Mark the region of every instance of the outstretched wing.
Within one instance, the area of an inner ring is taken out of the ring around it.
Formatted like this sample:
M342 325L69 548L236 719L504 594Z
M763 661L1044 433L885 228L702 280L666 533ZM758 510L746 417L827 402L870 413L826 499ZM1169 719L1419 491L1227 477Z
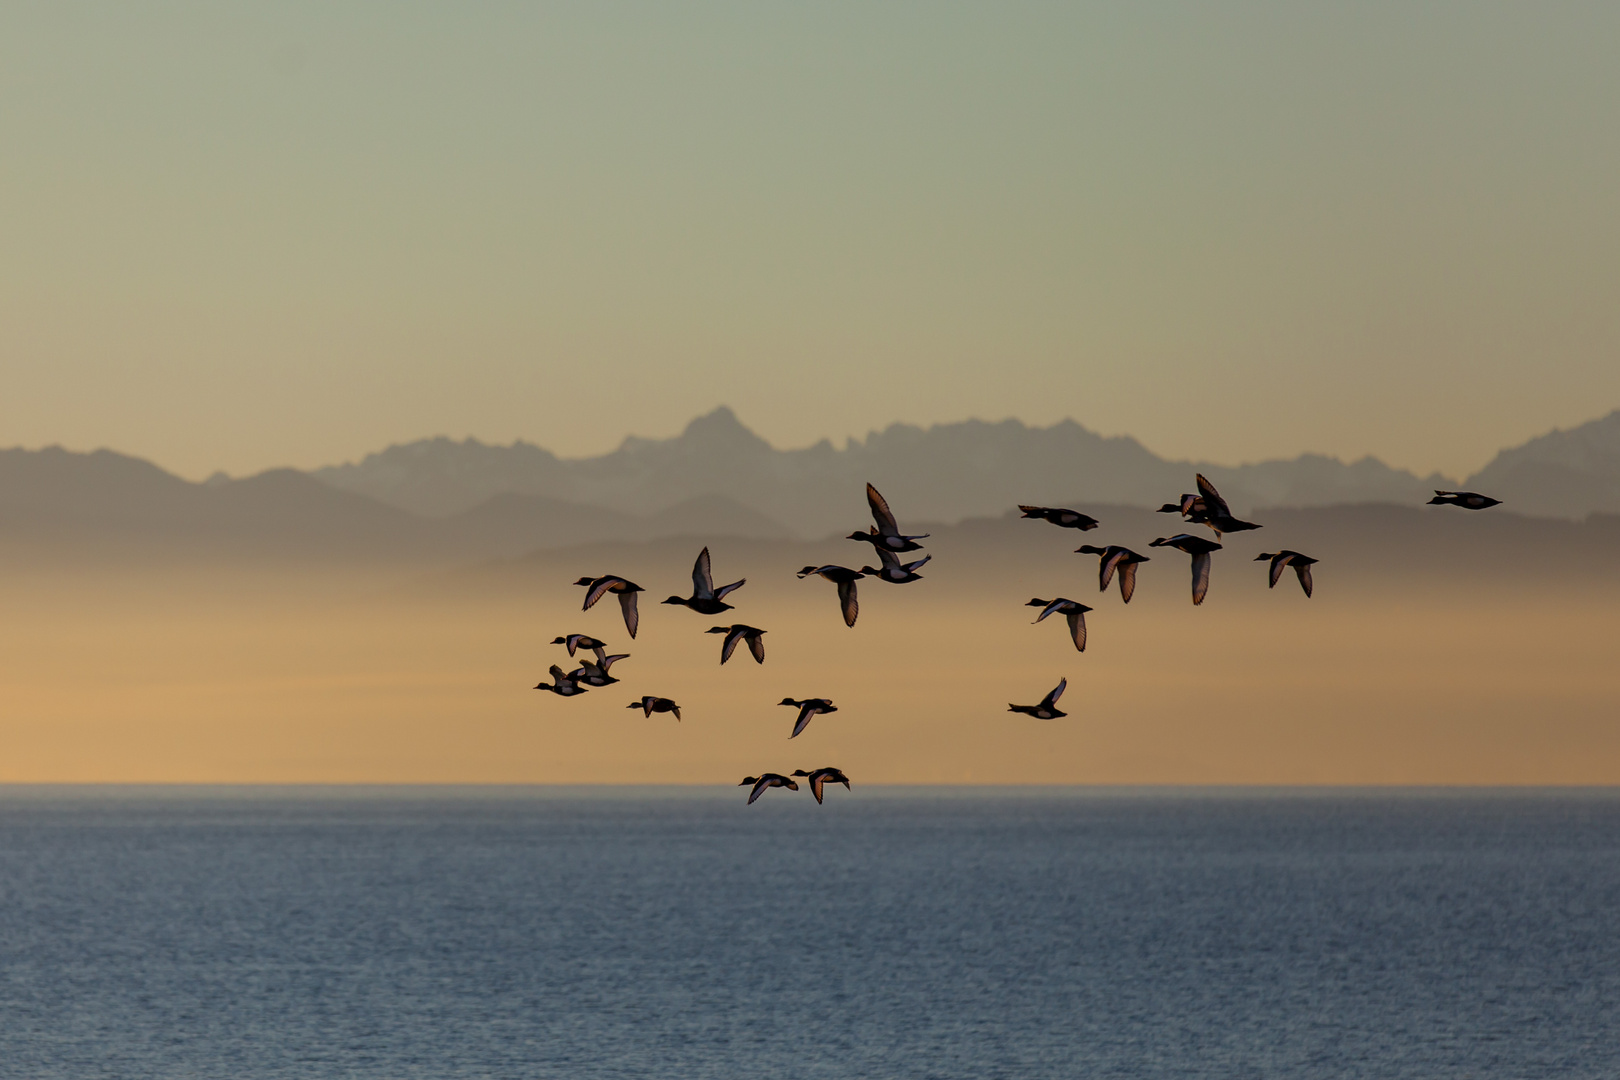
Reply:
M762 633L756 633L748 636L748 647L756 662L761 664L764 662L765 656Z
M751 792L748 800L748 804L752 804L769 785L768 778L760 777L756 782Z
M1137 566L1136 561L1126 561L1119 567L1119 588L1124 603L1129 603L1134 592L1136 580Z
M865 487L870 508L879 531L886 535L898 535L898 527L894 517L885 499L869 482Z
M849 627L853 627L857 619L859 610L855 580L837 582L837 592L844 620Z
M714 599L719 600L723 600L727 594L746 584L746 579L742 579L734 583L729 584L720 588L714 592Z
M725 664L731 657L739 640L742 636L742 631L735 629L730 629L725 636L722 647L721 664Z
M1209 587L1212 560L1210 552L1203 552L1192 556L1192 600L1195 605L1199 605L1203 602Z
M826 779L825 775L819 772L810 778L810 784L811 790L818 804L822 803L823 799L823 786Z
M800 709L795 725L789 739L799 735L818 711L807 701Z
M709 549L704 547L695 561L692 573L695 598L713 598L714 592Z
M925 555L922 559L904 565L900 568L907 573L914 573L920 568L930 561L932 557L931 555Z
M1076 607L1068 612L1067 619L1072 638L1078 651L1084 652L1087 638L1087 631L1083 611Z
M587 591L582 610L588 610L606 594L619 579L610 575L596 578Z
M1302 563L1295 563L1294 568L1307 598L1312 595L1313 587L1312 573L1310 564Z
M630 637L635 639L639 622L639 616L637 600L638 592L620 592L618 596L625 624Z
M1041 702L1041 706L1048 709L1054 709L1057 701L1063 694L1066 689L1067 681L1065 676L1060 682Z
M1202 474L1196 474L1196 483L1200 493L1203 497L1206 504L1206 509L1215 512L1217 516L1231 516L1229 507L1217 490Z
M1110 555L1105 555L1100 562L1099 581L1100 586L1099 591L1106 592L1121 558L1124 556L1120 553L1116 552Z
M899 566L899 558L897 554L880 545L874 545L875 548L880 558L882 565L885 570L892 566Z
M1280 554L1273 557L1270 562L1269 581L1269 587L1274 588L1292 558L1285 554Z

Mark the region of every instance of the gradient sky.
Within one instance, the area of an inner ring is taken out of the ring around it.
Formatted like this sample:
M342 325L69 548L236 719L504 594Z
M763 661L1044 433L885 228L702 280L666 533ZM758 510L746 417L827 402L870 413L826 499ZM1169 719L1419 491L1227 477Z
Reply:
M1464 475L1504 445L1620 406L1620 5L1498 3L578 3L10 3L0 6L0 445L114 446L190 475L325 464L427 434L527 439L569 455L603 452L628 434L667 435L720 402L782 447L909 422L1012 416L1136 435L1158 453L1233 463L1312 450Z

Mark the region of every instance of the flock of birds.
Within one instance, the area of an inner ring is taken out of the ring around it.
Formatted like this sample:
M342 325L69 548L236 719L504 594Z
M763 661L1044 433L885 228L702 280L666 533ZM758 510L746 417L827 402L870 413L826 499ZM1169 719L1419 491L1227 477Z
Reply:
M859 615L857 582L868 577L899 585L922 579L917 572L932 556L902 563L899 556L920 550L928 534L903 534L885 499L869 482L865 491L875 524L865 532L853 531L846 539L872 544L882 566L856 569L834 564L802 567L798 578L819 577L834 584L844 624L853 628ZM1216 538L1184 532L1152 540L1150 547L1170 547L1191 556L1192 604L1201 605L1208 592L1213 557L1225 535L1262 527L1237 518L1211 482L1199 473L1196 493L1184 493L1177 502L1163 504L1158 512L1180 514L1183 524L1207 526ZM550 665L551 683L541 682L535 688L568 698L619 682L609 669L630 654L608 654L606 643L583 633L554 638L579 665L569 671ZM708 547L703 548L693 565L691 597L671 596L661 602L713 617L735 608L724 599L746 583L746 579L715 587ZM1083 543L1075 552L1099 556L1099 591L1105 594L1116 577L1122 602L1129 604L1135 590L1137 566L1151 558L1120 545L1097 546ZM575 584L586 589L582 610L588 610L610 593L617 598L627 632L634 640L639 626L638 596L644 589L620 575L578 578ZM819 805L829 782L850 788L849 778L838 768L829 766L786 774L767 772L744 778L739 785L749 787L749 805L771 787L799 790L795 777L803 777ZM1077 652L1086 650L1085 614L1094 609L1064 596L1048 600L1033 597L1025 606L1041 608L1034 623L1062 614ZM1254 561L1269 561L1269 587L1274 588L1286 570L1293 570L1306 597L1313 595L1312 567L1319 561L1298 551L1285 549L1258 554ZM757 664L765 663L764 630L745 623L711 627L706 633L722 635L720 664L730 661L739 643L744 643ZM1085 532L1100 527L1098 519L1069 508L1019 505L1023 517ZM839 711L829 698L784 699L778 704L798 710L789 739L799 736L815 716ZM1067 716L1056 706L1067 687L1066 676L1036 705L1009 704L1008 710L1043 720ZM1429 503L1481 511L1501 501L1473 492L1437 490ZM680 706L670 698L646 695L626 706L650 716L668 712L680 721ZM582 649L594 654L594 661L579 655Z

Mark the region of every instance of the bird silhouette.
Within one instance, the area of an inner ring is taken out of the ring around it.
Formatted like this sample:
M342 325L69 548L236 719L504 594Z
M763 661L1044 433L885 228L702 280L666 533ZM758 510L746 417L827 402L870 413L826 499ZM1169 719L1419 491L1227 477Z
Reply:
M729 660L739 641L746 640L748 647L756 662L762 664L765 656L762 636L766 631L743 624L737 624L729 626L719 626L710 628L706 633L726 635L723 641L720 662L723 665Z
M1066 716L1066 713L1056 708L1056 703L1066 689L1066 677L1064 677L1057 686L1045 696L1039 704L1034 706L1009 704L1009 711L1025 714L1040 719L1052 719Z
M1105 548L1091 545L1083 545L1075 552L1100 555L1099 578L1099 591L1106 592L1117 568L1119 576L1119 591L1124 603L1129 603L1135 589L1137 565L1150 559L1123 546L1111 545Z
M746 578L716 589L712 578L709 549L704 546L693 567L693 597L682 598L674 594L660 603L668 605L681 605L701 614L717 615L727 610L732 610L734 606L724 602L725 596L746 583Z
M1192 598L1194 605L1201 605L1209 588L1212 552L1221 549L1223 545L1203 537L1183 533L1167 538L1156 538L1149 546L1171 546L1192 556Z
M609 591L617 595L627 630L633 640L636 636L639 619L636 596L643 588L623 578L613 575L607 575L595 578L579 578L575 585L586 587L587 591L582 610L588 610Z
M903 553L922 549L915 541L925 538L930 534L904 535L900 533L896 520L886 501L869 482L866 486L866 494L875 524L867 533L856 532L849 534L846 538L870 543L877 548L898 553Z
M839 711L828 698L815 698L799 700L784 698L778 705L795 707L800 710L789 739L799 736L814 716Z
M1269 587L1274 588L1285 569L1292 567L1306 596L1311 597L1313 590L1313 584L1311 566L1319 561L1294 551L1284 550L1274 553L1263 553L1257 556L1255 561L1270 561Z

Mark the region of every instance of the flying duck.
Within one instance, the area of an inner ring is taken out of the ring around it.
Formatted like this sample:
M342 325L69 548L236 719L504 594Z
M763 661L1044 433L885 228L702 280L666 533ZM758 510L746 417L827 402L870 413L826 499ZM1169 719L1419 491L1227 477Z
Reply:
M915 571L931 560L931 555L924 556L921 560L902 564L897 555L879 546L876 550L882 564L881 569L875 569L869 566L862 566L862 574L875 577L890 583L906 583L922 579Z
M734 606L723 602L726 595L746 583L746 579L715 589L711 571L709 550L706 546L697 558L692 573L694 593L690 599L673 595L666 599L663 604L681 605L701 614L717 615L726 610L731 610Z
M823 794L823 785L828 782L841 783L849 790L850 786L849 779L841 770L835 767L825 767L813 771L795 770L792 775L805 777L818 804L822 804Z
M1046 695L1038 705L1030 706L1009 704L1009 711L1025 714L1040 719L1051 719L1063 717L1068 714L1056 708L1056 703L1066 689L1066 677L1064 677L1056 687Z
M1177 513L1188 519L1191 523L1202 524L1208 519L1208 507L1200 495L1189 493L1185 493L1180 496L1179 502L1163 504L1156 512L1167 513Z
M878 548L900 553L921 550L921 545L914 542L920 539L927 538L929 534L901 535L896 520L884 498L869 482L866 486L867 497L875 523L868 533L855 532L848 535L847 539L869 542Z
M1235 518L1231 513L1229 507L1213 485L1201 474L1196 474L1196 483L1207 509L1206 519L1200 523L1205 524L1215 532L1218 538L1224 534L1261 528L1261 525Z
M627 658L629 654L617 654L609 656L602 656L594 663L587 660L581 660L580 675L578 681L585 685L593 687L603 687L619 681L616 677L612 677L608 670L616 661Z
M609 591L615 593L618 597L627 630L633 640L636 635L639 619L636 596L643 588L623 578L611 574L595 578L586 577L577 580L574 584L588 588L582 610L588 610Z
M798 791L798 784L788 777L779 774L767 772L757 777L745 777L738 786L754 785L747 801L751 805L767 788L776 787L784 787L792 791Z
M1030 506L1020 504L1018 508L1022 513L1022 518L1044 520L1060 527L1075 528L1085 531L1098 528L1099 520L1071 509Z
M1425 505L1451 505L1473 510L1479 510L1499 505L1502 501L1473 492L1444 491L1436 489L1435 496Z
M1038 599L1031 599L1025 606L1040 607L1044 609L1034 622L1038 623L1053 613L1060 613L1066 616L1071 636L1078 651L1084 652L1087 636L1084 614L1094 609L1062 597L1049 601Z
M856 571L842 566L829 564L821 566L805 566L797 575L801 580L812 575L817 575L836 584L838 598L846 626L854 627L859 611L856 582L865 575L865 571Z
M800 734L815 715L839 711L829 699L817 698L798 700L784 698L778 705L797 707L799 711L790 739Z
M564 697L573 696L586 692L587 687L582 685L578 677L581 672L565 673L558 665L550 665L549 672L553 679L553 683L549 684L544 682L537 684L533 689L549 691Z
M1129 603L1135 588L1137 564L1150 560L1148 556L1141 555L1126 547L1112 544L1105 548L1083 544L1075 553L1100 555L1099 587L1101 592L1106 592L1116 569L1119 573L1119 591L1124 603Z
M603 642L583 634L572 634L554 638L551 644L566 645L570 657L574 656L577 649L582 648L596 650L600 656L607 645Z
M746 640L749 649L758 664L764 662L764 649L762 636L766 631L742 624L736 624L731 626L719 626L710 628L706 633L726 635L722 644L721 665L728 662L739 640Z
M1286 568L1293 567L1306 597L1312 596L1313 585L1311 568L1318 560L1290 550L1284 550L1276 553L1263 553L1257 556L1255 561L1263 561L1270 560L1270 587L1274 588Z
M681 718L680 709L678 704L671 699L649 695L644 695L640 701L630 703L626 708L633 709L642 708L645 716L650 717L655 712L665 713L663 712L673 713L678 722Z
M1192 556L1192 599L1195 606L1202 603L1208 591L1211 567L1211 553L1222 548L1221 544L1201 537L1183 533L1167 538L1156 538L1149 546L1168 546L1176 548Z

